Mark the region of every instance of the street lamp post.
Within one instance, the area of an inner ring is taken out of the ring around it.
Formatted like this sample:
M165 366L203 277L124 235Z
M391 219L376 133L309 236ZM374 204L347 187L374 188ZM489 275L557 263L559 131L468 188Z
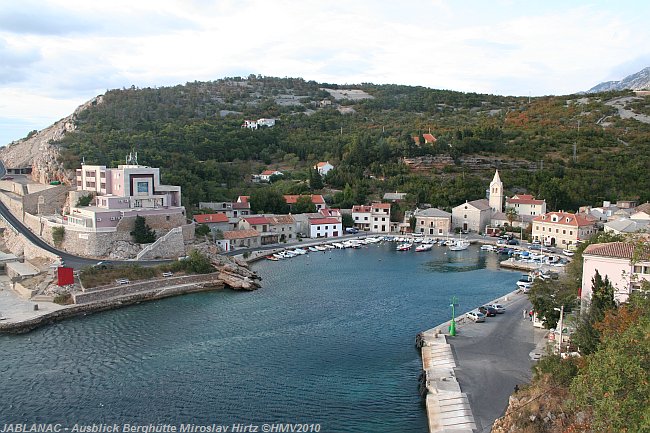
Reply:
M449 335L451 336L455 336L456 334L455 312L455 308L458 304L458 300L456 296L453 296L451 300L452 316L451 322L449 328Z

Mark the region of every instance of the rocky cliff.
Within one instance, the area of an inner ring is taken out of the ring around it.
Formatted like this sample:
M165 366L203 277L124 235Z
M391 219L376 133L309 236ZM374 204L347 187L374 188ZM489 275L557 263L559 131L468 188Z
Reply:
M26 138L13 142L0 150L0 158L7 168L19 168L32 167L32 179L38 182L45 183L56 180L66 184L71 184L73 179L73 173L67 172L59 161L59 148L51 143L63 138L65 134L76 129L76 120L80 112L92 106L102 103L103 97L99 96L78 107L73 114L62 119L50 126Z
M598 84L587 91L587 93L593 93L609 91L617 91L629 89L632 90L650 90L650 67L647 67L642 70L634 74L630 75L619 81L609 81Z

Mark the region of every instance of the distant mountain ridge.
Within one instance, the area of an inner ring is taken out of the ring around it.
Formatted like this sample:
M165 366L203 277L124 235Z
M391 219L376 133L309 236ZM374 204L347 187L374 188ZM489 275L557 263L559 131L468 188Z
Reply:
M611 81L603 82L593 87L586 92L589 93L594 93L610 91L631 90L650 90L650 67L647 67L642 70L634 74L630 75L619 81Z

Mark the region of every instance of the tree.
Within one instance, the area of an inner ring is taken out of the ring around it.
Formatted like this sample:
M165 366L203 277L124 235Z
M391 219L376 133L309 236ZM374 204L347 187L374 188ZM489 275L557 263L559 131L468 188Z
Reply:
M59 246L62 242L65 236L65 228L62 226L52 227L52 237L53 243L57 246Z
M251 194L249 202L251 207L251 211L258 214L262 213L283 214L287 214L289 211L289 207L281 193L271 188L261 188L256 190Z
M563 305L565 313L571 311L577 296L577 291L566 284L565 280L536 280L532 286L528 296L538 317L544 317L544 327L548 329L555 328L559 320L560 310Z
M92 194L88 194L90 195L85 195L79 198L76 204L76 207L84 207L89 206L89 205L92 201L94 197Z
M195 227L195 236L205 236L209 234L210 232L210 228L208 225L204 224L197 224Z
M614 289L607 276L603 279L597 270L595 274L592 278L592 293L591 302L586 312L582 314L575 332L571 339L580 348L580 352L584 354L590 354L595 352L598 348L601 338L601 333L597 327L597 323L603 320L607 312L616 308L616 304L614 298Z
M130 233L134 238L135 242L141 244L152 243L155 241L156 237L155 231L152 230L150 226L147 225L144 217L138 215L135 219L134 228Z
M353 227L354 225L354 221L352 215L348 213L344 213L343 215L342 213L342 225L344 229L349 227Z
M518 213L514 207L507 207L506 210L505 214L507 219L509 223L509 226L512 227L513 223L514 220L518 217Z
M312 201L311 196L307 195L299 196L292 208L292 212L296 214L308 213L312 213L317 211L316 205Z
M315 169L310 169L310 176L309 181L310 189L313 190L319 190L323 188L323 181L321 176L319 172Z
M591 412L593 418L592 425L593 431L612 432L635 432L648 431L650 427L650 380L648 380L648 371L650 364L650 318L646 299L646 306L634 322L630 322L610 335L606 334L598 351L586 357L586 363L572 383L571 390L574 395L576 409ZM611 318L616 317L610 312Z

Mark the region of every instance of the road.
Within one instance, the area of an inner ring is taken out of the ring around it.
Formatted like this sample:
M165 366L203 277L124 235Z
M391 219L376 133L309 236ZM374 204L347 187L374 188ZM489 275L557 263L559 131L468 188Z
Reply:
M533 328L531 321L523 319L523 309L530 309L531 305L526 295L514 294L506 304L507 312L488 319L483 323L468 323L459 328L458 335L449 339L457 363L456 375L462 391L468 395L475 421L479 432L489 432L495 419L503 415L508 404L509 397L513 392L515 385L521 385L530 381L533 362L530 356L544 341L545 330Z
M53 247L36 235L18 220L4 204L0 200L0 216L12 226L20 233L24 235L30 242L43 249L61 257L65 266L79 269L96 264L99 260L74 255L64 252ZM163 263L167 263L171 260L131 261L112 261L103 261L107 264L116 265L132 264L136 263L143 266L151 266ZM1 160L0 163L0 179L6 174L6 170Z

